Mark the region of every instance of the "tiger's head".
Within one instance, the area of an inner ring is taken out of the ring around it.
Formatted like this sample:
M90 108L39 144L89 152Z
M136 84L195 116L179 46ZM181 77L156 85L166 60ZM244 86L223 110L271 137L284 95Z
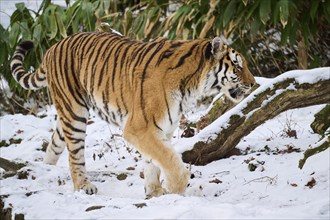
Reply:
M214 81L212 87L211 85L211 90L215 90L223 93L231 100L236 103L242 100L244 96L256 82L248 67L245 58L238 52L232 48L227 45L223 39L219 37L215 37L211 43L212 47L211 52L213 56L213 61L212 72Z

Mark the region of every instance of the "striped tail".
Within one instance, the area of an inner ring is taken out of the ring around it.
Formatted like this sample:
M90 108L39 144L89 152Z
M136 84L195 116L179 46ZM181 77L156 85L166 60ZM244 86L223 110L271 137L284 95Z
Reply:
M12 74L15 79L23 88L32 90L36 90L41 88L47 86L46 74L44 70L40 67L35 71L33 72L26 72L24 68L23 63L25 56L29 50L31 50L34 46L32 41L23 41L17 46L10 64L11 68Z

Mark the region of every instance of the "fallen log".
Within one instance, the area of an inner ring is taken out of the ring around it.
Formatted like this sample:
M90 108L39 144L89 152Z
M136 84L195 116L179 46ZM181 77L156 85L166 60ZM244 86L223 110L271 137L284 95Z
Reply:
M182 153L183 162L199 165L203 165L222 158L226 156L240 141L240 140L266 121L273 118L282 112L291 109L306 107L314 105L330 103L330 67L307 70L297 70L287 72L273 79L267 80L240 103L220 117L210 125L205 128L194 137L177 141L174 145L178 152Z

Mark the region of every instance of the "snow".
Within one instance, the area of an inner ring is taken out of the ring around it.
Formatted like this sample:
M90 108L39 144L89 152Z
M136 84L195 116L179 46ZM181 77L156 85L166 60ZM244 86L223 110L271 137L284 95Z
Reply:
M97 195L87 195L82 192L74 192L68 166L68 153L64 152L56 166L42 164L42 159L45 153L41 150L43 141L50 139L55 123L56 111L52 105L35 116L19 114L0 116L0 141L4 140L9 143L10 139L22 139L21 143L0 148L0 157L29 164L21 170L29 173L27 179L20 179L16 176L3 178L4 171L0 169L0 195L9 195L4 199L5 207L13 207L13 213L23 213L27 219L189 219L329 219L330 215L329 183L330 175L330 149L308 158L302 170L298 168L298 161L303 158L303 152L322 138L311 131L310 125L314 118L314 114L324 107L324 104L311 107L289 110L266 122L240 141L237 148L247 153L219 160L204 166L186 165L194 174L184 195L175 195L171 194L146 200L144 193L144 181L140 176L144 162L140 154L123 140L121 130L108 124L92 114L87 131L85 156L88 174L99 191ZM315 78L324 79L320 72L327 72L330 68L321 68L317 70L307 70L308 77L301 77L302 71L285 73L283 77L291 77L295 75L298 83L313 82ZM178 130L173 141L177 150L181 150L178 144L193 141L177 137L182 131ZM258 82L262 84L258 89L276 82L274 80L258 78ZM297 131L297 138L287 136L285 131L289 127ZM313 178L317 182L311 189L306 185ZM248 164L253 164L257 167L254 172L249 171ZM86 209L93 206L100 206L98 210L87 211ZM196 137L207 136L204 128ZM298 150L291 153L285 152L289 147ZM126 179L120 180L116 177L126 173ZM224 115L217 120L226 123ZM244 106L244 101L238 104Z

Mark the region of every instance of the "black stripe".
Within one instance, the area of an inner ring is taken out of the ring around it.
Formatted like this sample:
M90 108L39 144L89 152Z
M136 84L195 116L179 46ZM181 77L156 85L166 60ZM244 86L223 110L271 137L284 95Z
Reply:
M64 138L61 134L58 128L56 130L58 136L60 140L64 142Z
M70 130L76 133L85 133L85 130L80 129L75 127L70 123L63 120L62 121L65 125L67 128L72 129Z
M155 117L154 115L153 118L153 122L155 127L160 130L163 131L158 125L156 122Z
M22 54L23 56L24 57L27 51L26 49L18 47L16 47L15 52L17 54Z
M130 61L126 64L129 66L131 66L132 62L136 60L136 55L137 57L138 53L141 53L146 49L145 44L146 43L142 43L138 42L137 45L134 45L134 48L132 52L131 51Z
M108 97L109 99L109 93L108 91L110 82L111 81L107 80L106 85L106 89L102 91L102 97L104 108L107 114L109 114L109 110L108 106L109 102Z
M22 63L16 63L12 65L11 71L14 72L17 70L15 69L23 69L24 70Z
M19 81L20 81L22 77L24 77L27 73L26 74L25 70L20 70L16 71L15 75L16 73L16 80Z
M121 80L120 91L120 95L121 101L124 107L126 113L124 114L127 115L128 113L128 108L124 99L123 84L124 84L123 80Z
M89 39L93 37L94 36L88 33L87 33L84 35L79 35L75 36L80 39L79 40L76 45L72 48L73 56L76 56L75 59L78 64L77 69L80 70L81 70L81 66L84 56L83 51L84 53L84 48L89 40Z
M136 64L134 65L140 65L146 57L147 54L157 45L162 45L165 43L159 42L153 42L149 44L144 45L146 46L146 48L143 52L138 58L138 60Z
M46 77L40 77L39 74L36 74L36 79L38 82L42 82L42 81L46 80ZM45 73L41 73L44 75L45 75Z
M229 66L226 62L224 65L225 66L224 75L221 79L222 86L223 84L224 86L224 81L226 78L228 82L227 74L226 76Z
M111 112L111 114L113 121L117 122L116 121L116 116L114 112Z
M173 42L170 47L170 48L174 49L178 47L179 47L185 43L181 42Z
M164 46L164 41L158 44L158 46L149 58L147 62L144 64L144 68L141 79L141 85L140 92L141 94L140 99L141 97L140 103L144 118L146 122L148 122L145 110L145 101L143 95L144 84L146 76L146 69L147 69L149 64L154 57L156 53L158 53L160 49ZM150 49L154 47L155 46L154 44L151 48Z
M89 50L90 45L87 44L90 43L93 39L95 35L92 33L88 33L88 34L80 43L80 45L77 45L77 51L79 51L81 56L83 56L80 58L84 58L85 53L86 54L85 50Z
M55 141L52 141L52 145L52 146L50 146L49 146L46 148L50 147L50 148L54 153L55 155L59 155L63 152L62 147L58 146L53 142ZM54 148L52 147L53 145L54 147L59 148L61 152L56 152Z
M77 88L78 84L78 80L79 79L75 78L75 74L69 73L68 64L69 49L71 45L70 46L70 42L75 38L69 37L71 38L66 38L60 48L60 56L62 59L64 58L64 63L62 66L60 61L60 74L64 74L66 81L66 88L68 88L72 97L78 105L85 106L86 104L84 101L84 100L79 91L79 88ZM65 47L65 57L62 56L63 50ZM71 81L69 77L73 75L73 78L74 82Z
M163 89L164 93L164 96L167 110L169 119L171 124L173 124L173 121L172 120L170 111L168 102L165 89Z
M132 44L131 42L127 42L126 47L123 53L121 61L121 66L122 70L125 62L126 60L127 62L127 53L129 49L130 49ZM125 71L126 69L127 65L126 67L125 65ZM120 74L122 72L121 70Z
M85 166L85 162L79 163L73 162L69 163L77 166ZM75 157L74 159L76 160Z
M183 110L182 101L180 101L179 109L179 113L181 113Z
M111 42L107 39L103 39L102 44L99 48L99 51L98 49L92 68L92 72L96 75L93 77L91 77L91 92L89 93L93 94L96 86L95 85L96 80L98 79L98 82L102 81L103 75L103 73L101 72L96 73L96 67L99 66L102 60L102 55L100 59L99 57L101 54L102 49L103 51L103 55L104 53L108 47L110 43Z
M112 91L114 91L115 87L115 78L116 74L117 70L116 72L118 57L119 53L120 54L122 46L123 46L128 42L126 41L122 41L122 43L117 45L115 53L113 58L114 58L113 68L112 73Z
M121 60L121 67L120 76L119 76L121 80L120 81L120 94L121 102L123 106L127 116L128 112L128 108L125 102L124 95L124 90L123 92L124 85L124 79L126 79L128 78L126 78L128 74L127 74L128 72L126 68L126 65L124 65L125 61L127 62L127 53L131 45L131 44L127 45L122 55ZM125 78L123 79L122 74L124 74ZM125 66L125 70L124 68Z
M210 59L212 56L212 45L210 41L207 45L207 46L204 53L206 58L206 59Z
M56 144L55 141L54 137L52 137L52 144L54 147L62 149L62 147Z
M72 119L76 120L74 121L79 121L85 124L87 123L87 121L85 117L79 117L78 115L74 114L72 107L73 107L70 102L70 101L66 95L63 96L62 92L65 92L57 89L59 88L55 87L53 89L55 90L61 101L62 99L64 106L61 106L62 108L65 107L66 111L65 114L69 113ZM86 108L88 108L85 106L81 106Z
M95 54L93 53L96 48L96 45L99 40L97 36L93 38L91 40L91 44L89 46L88 52L87 50L86 53L83 53L84 58L86 61L85 74L83 80L83 85L86 89L87 87L87 83L92 76L92 75L89 78L89 74L93 74L89 72L92 72L87 70L90 68L89 63L91 61L91 57ZM86 56L89 54L89 57Z
M108 64L111 60L112 54L114 52L114 48L119 44L122 44L122 41L118 40L113 40L113 44L112 41L108 46L110 47L107 47L102 56L105 56L105 53L107 57L105 59L105 61L104 61L100 71L100 75L104 75L102 74L105 73L109 74L108 71ZM98 86L99 88L102 82L102 77L100 77L98 82ZM110 51L110 53L106 53L109 51ZM108 85L108 80L107 83Z
M216 87L219 82L218 77L219 73L221 72L223 63L223 59L221 59L219 63L219 67L217 71L215 71L214 75L216 79L211 87L212 88Z
M12 58L12 60L18 60L22 62L23 62L24 56L24 54L15 54Z
M77 61L75 60L77 60L75 56L75 50L72 48L75 48L77 43L81 42L78 40L84 36L85 35L79 35L76 37L71 39L68 43L70 43L71 44L67 47L70 47L70 54L67 54L67 60L71 61L70 70L71 70L71 74L75 83L75 86L77 91L81 90L79 85L80 85L79 81L77 77L77 72L76 74L74 66ZM80 92L77 92L76 94L80 100L78 100L82 102L78 102L78 104L87 106L86 105L86 103L85 99ZM68 53L68 50L67 51Z
M84 139L80 139L69 136L67 137L70 141L70 143L77 144L81 142L85 143L84 142Z
M29 82L30 76L32 75L27 74L25 76L24 74L23 83L26 88L29 88L30 87Z
M34 88L38 88L37 84L36 83L36 78L34 76L35 76L35 72L33 76L33 77L31 79L31 83Z
M179 87L182 98L181 96L182 99L185 95L185 85L186 83L184 79L181 79L180 82Z
M187 58L193 54L193 50L198 46L198 43L195 44L191 46L191 47L186 54L182 56L177 64L174 68L174 69L179 67L184 64L184 63Z
M100 54L100 50L102 49L102 44L100 47L99 42L104 39L96 38L95 38L92 45L93 46L91 50L88 51L89 55L89 57L85 60L87 60L86 67L86 71L89 67L92 70L90 74L91 74L95 74L95 72L93 72L94 67L98 64L97 61L97 59ZM88 77L90 78L85 80L89 80L93 79L93 76L91 75L91 77ZM88 75L85 77L87 78ZM86 72L88 73L88 71Z
M204 59L202 56L198 65L198 66L194 72L188 75L183 79L180 80L180 86L179 86L182 97L182 99L185 95L186 86L191 79L193 79L194 75L199 73L201 69L204 64ZM205 45L204 46L205 48Z
M74 154L74 155L78 153L79 151L84 150L84 146L85 145L81 146L78 148L74 150L70 150L69 148L70 154ZM75 159L75 158L74 157L74 159ZM76 160L77 160L77 159L76 158Z
M160 66L159 65L163 60L168 58L172 56L174 54L174 50L165 50L165 51L161 53L158 60L156 64L156 66Z
M117 112L118 115L122 115L122 113L118 100L118 96L116 99L116 105L118 109Z

